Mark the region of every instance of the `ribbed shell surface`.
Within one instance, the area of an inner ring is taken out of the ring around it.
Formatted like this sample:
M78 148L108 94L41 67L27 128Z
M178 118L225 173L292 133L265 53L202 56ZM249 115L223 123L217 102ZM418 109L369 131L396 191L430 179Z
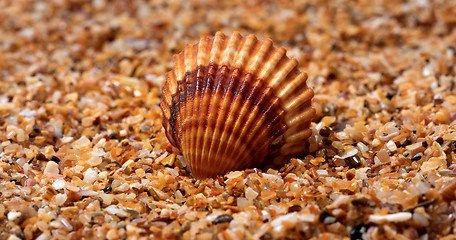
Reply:
M196 178L213 177L234 170L249 167L258 167L279 156L288 156L303 152L305 148L305 142L311 133L309 126L315 112L311 105L313 90L306 85L307 74L298 70L296 60L287 58L285 48L274 48L271 40L260 41L253 35L243 37L236 31L230 37L218 32L213 38L202 36L198 44L185 46L185 50L173 57L174 67L166 76L161 107L163 114L163 124L170 143L181 151L191 172Z

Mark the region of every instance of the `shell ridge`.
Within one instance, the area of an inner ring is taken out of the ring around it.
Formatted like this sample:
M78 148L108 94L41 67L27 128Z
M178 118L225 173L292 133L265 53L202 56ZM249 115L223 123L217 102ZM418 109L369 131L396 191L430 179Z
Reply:
M193 48L194 50L194 45L186 45L184 51L184 57L185 55L184 62L184 66L185 66L184 70L185 74L187 74L193 71L193 64L195 61L196 60L193 53L194 53ZM184 79L179 79L182 80Z
M206 116L204 114L202 110L203 106L203 98L207 87L207 83L206 79L208 76L209 68L211 67L206 67L200 66L198 69L196 90L197 89L194 105L194 111L196 116L195 123L192 133L191 133L194 139L194 146L196 150L194 155L194 159L198 159L198 156L200 152L201 147L199 146L200 142L199 135L200 127L202 126L203 120Z
M270 75L270 74L275 67L283 56L285 55L286 51L284 48L280 48L273 53L273 54L262 67L260 70L260 74L258 76L259 79L268 79Z
M213 130L213 135L211 141L213 142L209 145L208 154L208 159L216 159L216 152L220 144L220 126L223 119L225 115L225 111L224 111L227 107L227 95L229 86L225 86L230 84L230 73L232 72L229 67L224 65L220 68L217 81L218 83L215 94L212 95L212 101L218 103L215 113L213 110L214 121L214 125L212 126Z
M253 144L253 142L249 142L250 136L253 136L253 132L257 133L260 128L265 126L264 125L264 120L267 118L262 116L259 120L260 124L257 125L252 127L250 132L246 132L245 128L246 126L242 129L240 135L244 137L241 138L241 137L236 140L237 141L232 144L234 144L233 149L235 149L238 151L230 151L232 159L236 159L240 158L240 154L245 154L246 150L248 153L253 152L252 146L256 147ZM256 109L250 112L256 116L259 112L258 109ZM255 154L251 154L256 157L260 157ZM254 117L250 117L250 119L252 118L256 118Z
M203 89L201 97L200 105L201 105L199 113L198 127L197 134L197 141L198 149L196 161L199 163L205 159L206 155L204 155L204 147L206 136L208 128L207 128L210 116L210 101L213 90L215 87L215 76L217 72L217 66L211 63L206 70L205 76L203 82Z
M234 98L233 103L230 107L230 111L228 114L228 118L225 125L221 139L221 141L226 142L226 146L230 146L228 139L234 135L233 131L236 130L233 124L240 118L239 109L241 107L244 100L240 92L245 91L248 87L247 83L252 79L252 74L245 74L240 79L234 91ZM228 169L229 162L223 161L221 169ZM229 147L225 148L226 149Z
M196 141L197 150L195 159L199 160L203 158L201 157L203 147L204 133L205 126L207 125L208 116L207 113L208 105L206 105L207 100L210 89L211 89L209 85L214 82L210 80L213 79L215 70L213 70L217 67L211 64L204 70L204 77L202 78L202 82L201 97L198 116L197 125L198 126L196 136L197 140Z
M245 64L245 62L250 54L250 53L254 48L254 44L257 40L255 36L252 34L250 35L249 35L241 45L241 50L239 51L238 52L235 57L233 67L235 68L242 69Z
M181 118L180 117L180 110L179 93L175 93L174 95L173 93L173 102L171 106L171 117L169 120L169 124L171 128L171 134L178 147L180 147L180 141L179 136L180 128L179 123Z
M207 124L205 127L202 139L201 157L197 160L198 166L201 166L204 161L208 162L211 160L209 156L210 141L212 140L212 136L209 140L210 135L213 131L212 126L213 119L217 117L218 112L214 106L218 102L214 103L209 102L206 114L207 118ZM215 87L210 88L210 92L209 99L212 99L211 95L212 96L219 91L220 82L217 76L218 76L223 67L219 64L218 60L223 56L222 50L225 49L228 45L227 37L222 34L216 34L213 45L216 46L211 49L211 62L217 64L218 66L216 73L214 77L215 78L213 83ZM195 175L200 175L200 170L199 168Z
M202 85L201 77L203 69L199 66L198 65L196 72L194 87L194 94L193 101L191 105L192 118L190 124L190 129L191 127L190 133L191 141L190 148L193 149L190 157L193 159L197 158L196 157L197 148L196 143L196 133L198 125L197 124L199 116L199 108L201 97L201 83Z
M162 123L165 130L165 134L167 138L172 145L176 146L176 143L173 136L171 134L170 136L171 128L169 121L165 117L165 119ZM162 102L160 105L161 108L164 115L165 108L169 110L168 104L167 106L165 102Z
M268 39L266 40L265 40L261 43L260 47L254 55L252 60L248 63L246 68L248 72L255 75L257 73L260 63L261 63L272 45L272 41Z
M284 109L290 112L293 112L294 110L307 103L310 101L314 94L312 90L309 88L307 89L306 89L300 94L289 100L285 106L284 104Z
M210 50L209 46L210 39L205 36L201 36L199 44L195 44L196 48L196 70L195 83L194 96L192 104L192 116L194 116L191 123L191 128L190 132L191 140L190 149L192 149L192 153L190 157L193 159L197 159L196 156L198 151L197 142L197 137L196 133L197 131L199 118L202 116L199 113L200 103L201 99L203 78L205 73L205 69L203 67L207 62L209 55Z
M224 45L226 36L223 34L224 33L218 32L212 41L212 49L211 47L209 62L212 64L219 65L219 63L220 53Z
M269 149L274 139L270 138L265 138L267 137L269 133L269 129L265 128L262 128L256 133L255 138L250 139L252 147L258 146L259 147L254 150L257 150L253 153L255 157L255 158L250 161L246 162L247 167L251 167L251 166L253 162L257 156L263 158L264 158L269 155L271 151ZM264 140L267 139L267 141Z
M208 37L204 36L203 35L200 39L200 40L199 44L196 45L198 49L197 48L196 60L196 64L197 68L206 64L207 64L208 52L207 53L208 49L209 41Z
M227 128L231 122L228 122L227 120L232 112L233 104L230 104L233 100L236 95L234 94L237 90L240 83L240 79L242 75L241 69L234 68L236 69L232 69L228 77L227 76L228 82L226 87L224 87L222 100L223 99L222 109L220 110L221 114L219 115L215 129L221 131L220 137L215 140L219 142L214 154L215 157L222 157L224 153L223 149L226 149L226 145L223 144L227 134L228 130ZM222 169L225 165L221 165ZM222 111L225 109L227 111ZM220 163L222 164L226 162Z
M306 140L301 140L301 141L286 143L284 143L280 149L281 154L286 155L291 155L301 153L306 150ZM310 129L304 129L306 130L302 130L303 134L303 138L307 139L311 136L312 132L312 130Z
M180 136L182 147L182 148L186 150L183 152L188 158L191 150L188 146L189 142L187 131L188 133L188 124L190 115L188 111L189 111L188 106L190 104L187 104L190 97L189 94L189 88L190 90L189 83L189 78L191 78L191 73L187 72L183 80L179 82L180 84L180 92L182 93L180 99L180 110L181 122L180 120L181 126L180 125L181 131L181 136Z
M205 139L207 138L208 132L207 124L210 118L210 109L209 101L210 97L213 93L214 87L210 86L215 84L214 79L217 72L218 65L221 51L225 43L226 36L221 32L217 32L214 38L210 39L211 47L209 54L209 67L207 73L204 78L205 83L204 89L201 96L201 100L198 124L197 137L197 142L198 150L196 153L197 158L192 159L194 166L191 167L192 172L195 176L200 176L200 169L192 169L192 168L196 168L195 166L201 166L204 161L207 160L204 151L206 143Z
M271 74L270 79L268 82L268 85L273 88L278 88L285 80L292 71L296 69L298 63L297 63L296 59L286 60L286 56L285 56L277 63L276 67L277 71L276 70L275 74Z
M197 101L197 80L198 68L188 74L186 88L186 109L187 115L184 123L186 123L185 130L186 137L188 142L187 144L189 151L189 158L193 158L192 157L197 149L193 146L194 144L192 132L194 131L194 125L193 123L195 118L195 114L193 113L194 105Z
M184 52L175 55L173 59L175 66L173 73L174 77L166 80L170 83L170 90L167 94L171 95L172 103L170 106L170 111L171 115L169 120L169 124L171 128L170 131L174 141L180 149L181 145L182 130L180 124L182 118L181 117L181 93L179 92L181 84L178 80L180 75L182 75L182 79L185 75L182 72L185 59Z
M297 89L301 89L303 86L308 89L309 89L306 84L307 78L307 74L306 74L303 72L299 74L287 84L285 84L280 88L277 89L277 96L282 99L287 98L287 96L290 96L292 92L293 92Z
M306 109L302 114L291 116L292 117L288 117L284 120L286 121L288 126L292 126L301 122L305 120L306 121L308 121L309 118L311 120L313 115L314 115L315 110L311 108L310 109ZM306 119L307 117L307 120Z
M226 146L232 146L229 153L226 157L226 159L232 160L225 163L230 167L227 168L233 168L234 162L238 159L233 158L234 152L236 152L236 150L237 142L240 141L240 133L241 127L239 126L241 123L245 123L245 121L248 116L250 108L251 103L251 99L247 98L248 99L243 99L243 101L240 105L239 113L237 119L238 120L234 122L233 128L229 137L227 141ZM255 88L250 88L246 90L250 92L250 94L248 95L250 95L254 94ZM245 153L246 156L249 153Z
M233 149L228 156L228 159L236 159L234 157L237 153L236 149L237 149L241 139L243 138L246 130L250 125L252 121L251 115L256 114L252 108L251 107L255 98L261 90L261 86L263 85L263 81L257 80L246 90L248 93L241 107L241 113L238 119L233 127L233 133L230 137L226 145L230 147L230 144L234 144ZM237 134L238 130L240 132ZM233 164L232 162L231 168Z
M286 130L286 126L283 119L284 111L280 109L280 98L276 98L272 103L266 101L260 104L259 113L261 115L260 119L256 123L258 129L248 129L249 132L246 137L242 138L242 143L241 148L237 152L239 153L244 151L244 149L249 148L256 147L258 139L267 140L264 146L269 146L268 149L271 147L273 142ZM267 153L269 151L259 150L253 155L256 156L264 152ZM264 126L268 126L269 131L258 133L262 129L267 127ZM264 91L268 91L270 95L273 95L273 92L271 88L268 88ZM274 126L280 126L280 128L274 132ZM279 149L274 148L273 151L279 152ZM274 116L276 117L270 120L270 116ZM276 124L277 121L282 122L282 124ZM272 136L268 138L263 136ZM281 111L280 115L277 111ZM238 156L234 156L235 159Z
M208 69L206 80L206 85L204 91L202 95L201 103L202 107L200 109L200 118L201 124L199 124L198 133L198 139L200 147L198 150L197 156L199 153L200 157L195 159L197 166L201 166L201 165L207 158L207 154L205 154L205 151L207 143L206 141L209 135L212 130L209 126L209 121L211 120L211 116L210 112L212 107L210 101L212 95L215 88L214 86L216 83L215 76L216 72L216 68L212 68L213 72L209 71L212 69ZM199 169L193 174L199 174Z
M171 128L171 134L174 140L177 144L179 146L180 146L180 142L178 136L179 128L180 112L179 97L179 93L177 92L173 94L172 95L172 103L170 107L170 115L169 124Z
M242 131L246 131L244 137L239 137L242 142L241 149L237 153L242 152L246 148L254 148L256 144L256 140L260 139L265 142L264 145L269 145L278 136L269 134L269 138L263 136L258 133L262 130L266 128L271 129L276 124L276 120L270 120L270 116L274 116L274 112L272 112L276 104L272 103L266 100L273 96L273 92L271 88L266 88L256 100L258 102L254 102L255 109L251 113L256 112L255 115L250 116L252 120L260 116L259 118L252 127L245 125ZM281 120L277 116L275 119ZM268 133L272 133L269 130ZM259 154L253 154L256 156ZM281 125L280 123L276 125Z
M178 93L179 101L178 106L179 104L179 114L180 120L177 122L180 123L176 126L179 128L178 134L179 133L178 137L180 140L180 144L183 149L186 149L182 152L185 154L187 153L186 148L186 139L183 138L185 131L186 111L186 98L187 92L185 86L186 85L185 78L187 78L187 75L183 80L178 82L178 86L179 90Z
M300 132L296 132L289 136L287 138L288 141L284 143L289 143L301 141L305 139L305 132L303 131L298 131Z
M206 159L211 160L210 148L212 148L211 144L213 137L213 133L215 132L214 125L219 113L219 109L220 101L210 101L208 104L208 110L206 113L208 119L205 128L203 138L203 143L202 154L201 152L202 157L200 161ZM214 95L218 95L221 90L221 82L220 78L224 76L223 73L227 71L227 66L223 66L218 69L213 83L216 87L211 88L209 99L212 100ZM200 166L202 165L197 165Z
M175 82L176 80L175 84L177 84L177 80L178 81L184 78L185 74L185 52L181 52L180 54L176 55L173 58L174 68ZM176 87L175 89L171 89L173 90L172 93L174 93L177 91L177 85L174 86Z
M171 84L174 83L175 83L174 72L175 71L171 71L166 74L166 81L163 87L162 92L163 98L162 96L163 101L161 102L165 102L168 106L171 104L172 100L172 96L171 96L173 93L171 88ZM169 119L169 116L168 117Z
M239 32L233 32L233 34L229 37L227 41L227 45L222 55L222 59L219 65L221 66L226 65L227 67L231 67L231 65L230 63L232 62L237 50L238 50L239 43L241 39L241 36Z

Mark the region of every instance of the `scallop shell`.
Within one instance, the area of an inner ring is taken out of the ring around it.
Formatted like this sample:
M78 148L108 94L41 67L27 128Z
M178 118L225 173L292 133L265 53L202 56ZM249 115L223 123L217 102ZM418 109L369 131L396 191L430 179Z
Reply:
M166 76L161 107L163 115L163 125L170 143L181 151L192 174L197 178L213 177L232 170L263 166L274 159L301 153L306 149L306 140L311 134L309 126L315 111L311 105L313 90L306 85L307 74L298 70L298 60L288 58L283 47L276 49L270 39L260 41L253 34L243 38L237 31L229 37L219 32L212 38L203 36L196 45L187 45L183 51L173 57L174 67Z

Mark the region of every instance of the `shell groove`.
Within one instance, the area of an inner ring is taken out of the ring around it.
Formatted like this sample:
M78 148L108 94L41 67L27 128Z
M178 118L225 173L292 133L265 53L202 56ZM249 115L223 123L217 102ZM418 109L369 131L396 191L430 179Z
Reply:
M172 145L180 149L192 174L197 178L213 177L233 170L261 166L275 158L297 154L305 151L305 142L311 134L309 126L315 111L311 105L313 90L306 85L307 74L298 70L296 60L287 58L285 48L274 48L271 40L260 41L253 34L243 38L237 31L229 37L219 32L212 38L202 36L198 44L185 46L185 50L173 57L174 67L166 76L161 107L163 115L163 124L167 137Z

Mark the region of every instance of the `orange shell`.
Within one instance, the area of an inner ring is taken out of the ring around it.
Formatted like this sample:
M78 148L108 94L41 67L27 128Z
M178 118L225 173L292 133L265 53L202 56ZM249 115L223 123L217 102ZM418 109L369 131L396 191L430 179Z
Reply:
M166 76L161 107L163 115L163 125L170 143L181 151L192 174L197 178L214 177L232 170L262 166L276 158L294 155L305 151L306 141L311 134L309 126L315 111L310 104L314 93L306 84L307 74L298 70L298 63L296 59L289 59L283 47L276 49L270 39L260 41L253 34L243 38L238 32L234 32L230 37L218 32L213 39L203 36L198 44L185 46L185 50L173 57L174 67Z

